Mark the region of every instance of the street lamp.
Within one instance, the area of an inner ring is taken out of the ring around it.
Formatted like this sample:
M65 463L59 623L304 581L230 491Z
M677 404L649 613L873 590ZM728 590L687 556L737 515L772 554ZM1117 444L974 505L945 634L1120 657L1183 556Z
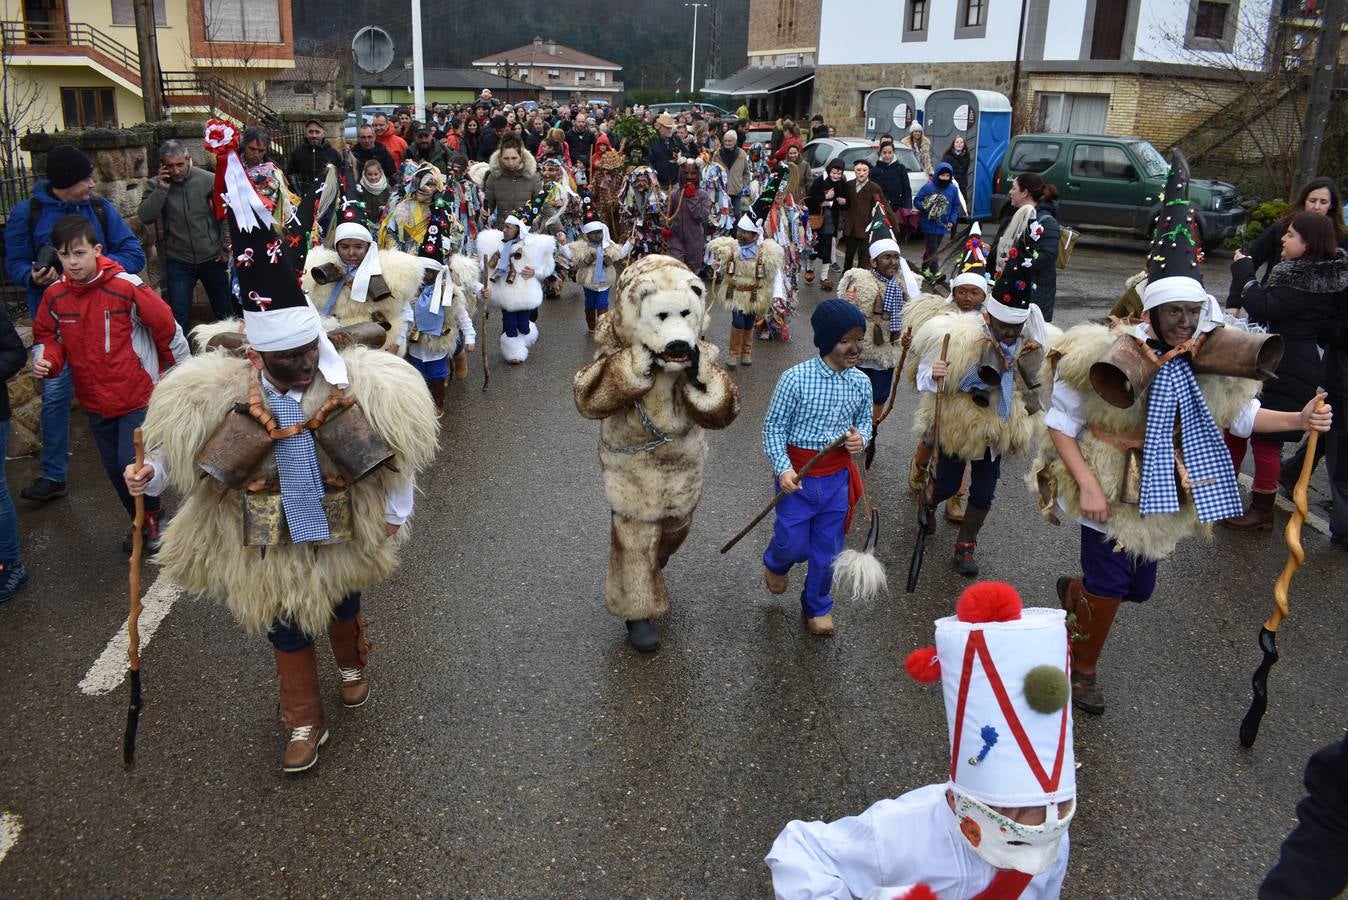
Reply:
M690 68L689 95L691 101L696 93L695 82L696 48L696 40L698 11L700 7L708 7L710 4L706 2L692 2L690 3L684 3L684 7L692 7L694 11L692 39L692 50Z

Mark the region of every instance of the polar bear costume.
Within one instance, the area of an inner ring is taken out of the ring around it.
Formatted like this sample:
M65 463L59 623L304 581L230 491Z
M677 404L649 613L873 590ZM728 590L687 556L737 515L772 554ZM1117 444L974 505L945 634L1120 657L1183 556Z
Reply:
M555 269L556 240L551 236L530 234L528 225L512 214L504 222L519 229L519 236L514 242L507 242L502 229L486 229L477 236L477 247L481 261L486 295L491 306L502 311L504 328L500 339L501 355L509 364L520 364L528 358L529 350L538 340L539 330L531 315L542 304L544 297L543 280L551 276ZM509 247L505 274L499 274L498 268L503 247ZM527 278L522 275L524 268L532 268L534 274Z

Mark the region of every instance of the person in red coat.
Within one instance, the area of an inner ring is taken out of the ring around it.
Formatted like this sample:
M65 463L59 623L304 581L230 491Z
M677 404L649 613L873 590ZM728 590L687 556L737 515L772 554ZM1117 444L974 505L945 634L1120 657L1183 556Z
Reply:
M33 326L33 373L40 378L56 377L69 365L76 395L86 410L102 463L129 516L134 516L134 502L122 478L122 470L134 460L133 431L143 423L150 396L160 375L190 354L188 344L167 303L137 277L126 272L120 264L103 255L91 222L80 216L66 216L57 222L50 235L62 268L61 278L45 290ZM147 550L157 550L160 506L158 497L145 497ZM123 545L129 553L130 535Z

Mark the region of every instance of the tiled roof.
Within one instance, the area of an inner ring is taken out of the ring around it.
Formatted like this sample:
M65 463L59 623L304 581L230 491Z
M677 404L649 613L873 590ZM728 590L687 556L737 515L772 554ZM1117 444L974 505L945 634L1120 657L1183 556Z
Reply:
M479 66L509 62L513 65L526 66L558 66L621 70L619 64L558 44L543 42L527 44L521 47L488 55L472 61L474 66Z

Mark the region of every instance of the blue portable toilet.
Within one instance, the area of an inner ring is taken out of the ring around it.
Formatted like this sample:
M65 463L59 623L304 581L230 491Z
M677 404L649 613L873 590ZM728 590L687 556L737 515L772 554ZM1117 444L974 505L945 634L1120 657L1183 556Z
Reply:
M1011 125L1011 106L1006 96L992 91L947 88L932 91L926 98L925 107L924 132L931 141L933 166L937 164L957 135L963 135L971 156L971 162L965 199L973 219L990 217L996 167L1001 163L1009 144Z
M913 89L894 87L875 89L867 95L864 105L865 121L865 138L874 141L887 134L893 136L896 140L905 135L913 122L923 122L925 100L932 91L925 89Z

